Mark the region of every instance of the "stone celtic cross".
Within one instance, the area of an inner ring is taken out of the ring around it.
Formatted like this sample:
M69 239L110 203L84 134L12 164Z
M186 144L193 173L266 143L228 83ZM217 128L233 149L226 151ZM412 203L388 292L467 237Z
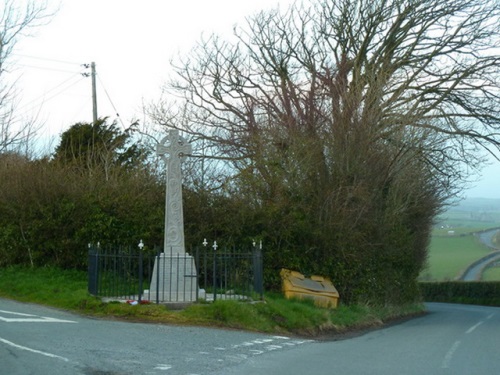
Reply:
M192 148L190 144L186 142L184 138L180 136L178 130L170 130L168 133L157 146L157 155L161 157L165 161L167 166L166 181L166 200L165 217L164 252L167 253L171 252L174 254L185 254L184 231L182 195L182 182L181 163L184 158L191 153Z

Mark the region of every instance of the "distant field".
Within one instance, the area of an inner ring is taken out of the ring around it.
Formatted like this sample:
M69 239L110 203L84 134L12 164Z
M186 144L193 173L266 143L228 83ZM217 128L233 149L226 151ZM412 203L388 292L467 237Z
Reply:
M472 235L472 233L488 229L500 227L500 199L471 198L461 202L436 218L437 223L433 231L429 250L428 267L421 275L421 280L453 280L473 262L488 254L490 250L481 244L479 240ZM489 280L500 280L500 268L492 268L486 272L485 277ZM500 244L500 231L496 241Z
M495 246L500 248L500 231L498 231L493 238L492 241Z
M500 281L500 268L499 266L495 266L497 267L487 268L483 274L482 281Z
M500 226L499 223L486 225L481 225L476 223L476 226L455 226L448 228L435 228L433 231L433 236L448 237L464 234L470 234L484 230L489 229L495 226Z
M479 240L473 235L468 235L464 236L433 236L431 240L429 251L428 266L421 276L421 280L433 281L453 280L473 262L489 253L489 249L485 246L481 244Z
M471 217L471 213L461 212L449 212L437 218L438 225L435 227L435 231L440 232L440 234L445 234L449 231L455 231L457 234L462 233L470 233L491 228L500 226L500 214L494 213L489 214L485 217L490 220L487 220L482 216L477 217L483 217L483 220L474 219L475 215Z
M437 227L443 226L462 233L467 231L472 232L479 230L487 229L500 226L500 199L476 199L472 198L460 202L458 205L450 207L447 211L439 215L436 219L438 224Z

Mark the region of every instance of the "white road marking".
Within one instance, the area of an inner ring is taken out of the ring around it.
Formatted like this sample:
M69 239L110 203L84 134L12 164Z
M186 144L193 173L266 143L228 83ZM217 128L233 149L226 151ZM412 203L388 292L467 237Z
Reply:
M314 342L314 340L294 340L293 343L295 343L297 345L301 345L301 344Z
M66 320L40 316L29 314L14 312L10 311L0 310L0 314L6 314L9 316L17 316L15 317L10 317L0 316L0 321L11 323L9 322L22 322L29 323L33 322L52 323L78 323L74 321Z
M160 370L164 371L169 370L173 367L171 365L163 364L159 364L153 369L156 370Z
M226 358L231 360L235 360L239 362L248 358L248 356L244 354L240 353L240 354L231 355L227 355Z
M269 345L264 348L268 350L268 351L279 350L277 349L282 349L282 346L278 345Z
M485 322L483 321L481 321L479 322L473 326L469 328L466 332L466 334L468 334L472 332L478 327Z
M4 343L10 346L18 349L23 350L42 355L48 357L62 360L69 363L69 359L54 354L41 351L29 348L24 346L18 345L10 341L0 338L0 342Z
M250 352L254 355L259 355L264 353L264 351L260 350L250 350Z
M37 316L35 315L29 314L16 312L1 310L0 309L0 313L3 313L16 315L30 317Z
M292 340L288 337L282 336L270 336L272 337L255 339L251 341L245 341L238 344L234 344L227 348L221 347L214 347L213 350L219 352L224 352L228 353L224 358L227 360L235 360L240 361L245 360L250 356L257 356L272 351L283 349L286 347L291 347L307 343L314 342L314 340ZM235 350L236 349L246 351L247 354L239 353L241 354L232 354L231 350ZM201 355L208 355L209 352L197 352ZM224 359L217 359L218 362L224 362Z
M486 318L488 320L492 318L495 314L494 313L490 315Z
M461 343L461 341L456 341L452 346L448 352L446 354L443 360L441 368L449 368L450 363L456 350L457 350Z
M253 343L258 344L262 344L274 341L271 339L257 339L253 341Z
M255 345L255 343L253 342L242 342L244 343L232 345L233 350L234 349L242 347L247 347Z

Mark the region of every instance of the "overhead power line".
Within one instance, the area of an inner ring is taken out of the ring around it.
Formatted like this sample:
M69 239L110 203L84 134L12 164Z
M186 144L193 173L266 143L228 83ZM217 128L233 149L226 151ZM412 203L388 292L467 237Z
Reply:
M79 66L82 64L78 62L73 62L55 59L50 58L40 57L28 55L20 54L16 53L12 53L13 56L15 56L32 59L46 61L55 62L63 64L74 65Z
M72 74L69 78L59 83L42 94L19 107L17 111L27 112L49 101L63 93L70 88L79 83L86 77L92 77L92 93L93 121L97 121L97 110L96 85L95 81L97 77L102 88L121 125L125 130L125 126L113 101L101 78L97 76L94 62L88 63L75 62L43 57L21 54L14 54L15 56L24 58L23 60L30 59L39 61L39 65L36 61L22 61L17 65L19 66L31 69L35 69ZM70 67L58 66L58 64L70 65L73 67L78 67L78 69L70 70ZM50 63L44 64L40 62L45 61Z
M85 78L81 77L80 73L76 73L72 75L72 76L53 87L39 96L26 103L17 109L19 111L27 112L30 108L34 108L58 96L69 89L77 84Z
M115 113L121 124L123 128L124 130L125 128L125 126L111 98L102 81L99 76L97 76L100 83Z
M48 67L38 66L23 64L16 64L19 66L28 68L44 70L60 72L65 73L73 73L76 71L72 70L66 70Z

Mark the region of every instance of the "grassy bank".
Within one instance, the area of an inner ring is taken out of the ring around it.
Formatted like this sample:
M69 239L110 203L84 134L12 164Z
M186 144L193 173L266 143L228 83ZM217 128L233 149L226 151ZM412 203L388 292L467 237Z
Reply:
M194 304L187 308L179 311L174 311L162 305L130 305L118 303L105 303L87 293L86 272L64 271L52 268L30 269L11 267L0 269L0 297L41 304L67 310L81 314L107 318L117 318L125 320L187 325L198 325L239 329L269 333L294 334L316 337L323 335L340 334L363 328L379 327L385 323L396 319L422 313L424 307L419 304L404 306L367 306L363 305L349 306L340 305L336 310L317 308L309 301L286 300L279 294L266 294L264 302L248 303L233 301L217 301L216 303Z

